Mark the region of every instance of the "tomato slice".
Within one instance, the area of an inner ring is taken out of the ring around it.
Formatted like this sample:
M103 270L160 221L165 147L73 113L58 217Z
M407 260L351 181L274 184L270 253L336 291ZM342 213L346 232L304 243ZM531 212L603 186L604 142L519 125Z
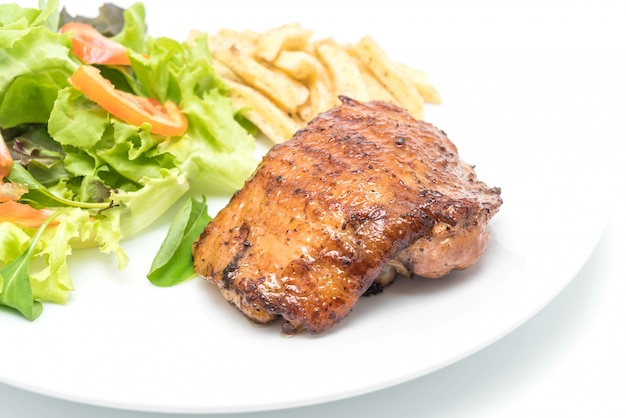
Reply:
M131 65L127 52L127 48L120 44L103 35L90 25L78 22L69 22L61 27L59 31L62 33L71 33L72 47L72 52L83 62L89 64L116 65Z
M2 183L3 179L10 173L12 169L13 161L10 151L4 140L4 139L0 133L0 183Z
M5 183L4 178L11 172L13 165L13 160L3 137L0 134L0 222L6 221L16 223L28 227L39 227L54 211L46 209L37 210L26 204L16 202L29 189L22 184L14 183Z
M175 103L167 100L163 105L156 99L141 97L116 89L112 83L101 75L99 70L95 67L87 65L78 67L70 78L71 84L80 90L91 100L95 102L110 113L120 119L135 126L139 126L147 122L152 126L151 132L165 136L181 136L186 132L188 124L187 119Z
M18 224L27 227L38 227L49 217L55 212L49 209L36 209L28 205L14 201L8 201L0 204L0 222L4 222L6 221ZM51 224L57 224L53 220Z

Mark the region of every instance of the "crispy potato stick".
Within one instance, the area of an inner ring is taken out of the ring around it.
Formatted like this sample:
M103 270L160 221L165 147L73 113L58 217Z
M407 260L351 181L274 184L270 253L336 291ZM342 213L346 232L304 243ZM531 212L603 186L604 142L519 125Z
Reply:
M318 71L314 57L305 52L301 51L281 50L273 63L274 66L297 80L304 82L317 77Z
M313 31L304 29L297 23L290 23L274 28L269 29L260 36L256 43L256 56L270 62L274 61L281 50L300 50L308 43L313 34Z
M227 80L234 81L240 83L245 83L234 71L232 71L230 67L215 57L214 56L212 63L215 70L220 76Z
M305 86L281 72L272 69L264 65L247 55L240 53L240 51L234 48L215 52L215 56L221 61L229 66L233 72L237 74L246 84L260 91L274 102L285 111L289 113L295 113L300 105L304 104L308 98L309 94L308 90Z
M378 100L392 102L396 102L395 98L389 90L384 86L381 83L369 70L363 70L362 75L364 80L368 91L369 96L371 100Z
M332 85L331 76L328 71L326 67L320 60L315 50L315 46L312 46L310 52L306 52L313 58L312 64L313 63L316 69L316 78L314 79L321 81L326 87L328 91L331 96L333 93L331 90ZM310 44L308 45L314 45Z
M416 117L422 118L424 102L441 103L441 97L429 79L427 73L393 61L387 55L372 38L365 36L356 45L340 45L332 38L313 40L313 31L303 28L297 23L290 23L261 32L252 30L238 31L230 29L222 29L208 38L215 70L231 87L231 95L234 105L244 109L245 115L264 134L276 143L287 140L308 121L339 103L338 95L346 95L361 101L374 100L390 101L404 107ZM191 31L187 41L193 44L197 41L198 31Z
M442 100L439 93L429 79L428 74L424 71L413 68L399 62L398 66L405 76L415 87L423 98L425 102L435 104L440 104Z
M366 85L370 99L373 100L379 100L392 102L396 101L392 94L370 71L365 62L360 58L353 45L345 45L343 46L347 53L351 55L355 60L360 70Z
M221 29L214 35L209 36L209 48L212 53L221 50L228 50L234 47L241 53L247 55L253 55L256 49L256 43L260 35L258 32L252 30L238 31L231 29Z
M228 81L228 84L231 89L231 99L235 108L240 108L249 109L243 113L259 130L275 143L280 143L290 139L293 135L301 126L290 116L279 108L263 95L252 88L236 82Z
M322 112L328 110L336 104L337 96L334 92L332 86L332 82L329 74L326 68L315 55L314 48L311 48L313 52L308 55L313 59L312 63L314 64L316 73L314 78L308 80L306 84L309 90L309 100L299 108L299 114L303 121L308 121Z
M309 100L299 108L299 115L303 121L309 121L319 114L330 109L335 105L336 95L334 95L329 85L320 77L308 85L309 89Z
M331 38L326 38L315 43L317 53L320 60L325 66L330 75L335 95L345 95L358 100L365 101L369 100L368 91L360 71L357 64L349 54Z
M405 108L415 117L419 119L423 119L423 110L424 100L412 83L404 76L403 71L399 69L398 65L388 57L384 50L369 36L364 36L354 47L356 51L371 71L393 95L399 104Z

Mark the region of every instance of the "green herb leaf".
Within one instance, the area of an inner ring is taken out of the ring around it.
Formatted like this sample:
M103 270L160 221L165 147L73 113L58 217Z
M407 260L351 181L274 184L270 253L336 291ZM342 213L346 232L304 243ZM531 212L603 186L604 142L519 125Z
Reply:
M29 266L36 248L37 242L49 223L61 212L57 211L46 220L40 227L32 239L26 251L17 258L0 269L0 305L4 305L18 310L23 316L32 321L36 319L41 313L43 309L42 304L38 301L33 300L33 293L30 281L29 270Z
M22 201L28 202L35 207L56 207L63 206L78 207L86 209L103 209L109 206L111 202L81 202L65 199L55 195L48 190L45 186L40 183L23 167L19 164L14 164L11 171L7 177L8 180L14 183L19 183L24 184L28 187L29 191L22 197Z
M207 212L206 200L198 201L190 196L176 215L161 246L154 259L147 277L154 285L162 287L172 286L187 280L194 275L192 252L193 243L202 232L211 219Z

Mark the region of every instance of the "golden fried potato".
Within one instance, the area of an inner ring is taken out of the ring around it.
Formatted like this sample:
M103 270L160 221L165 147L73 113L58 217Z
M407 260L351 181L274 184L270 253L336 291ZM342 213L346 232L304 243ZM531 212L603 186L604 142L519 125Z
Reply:
M244 83L244 81L227 65L220 60L215 57L213 57L212 65L216 72L223 78L227 80L234 81L240 83Z
M424 72L393 61L371 37L365 36L355 45L341 45L331 38L313 40L313 31L302 27L297 23L290 23L263 31L223 29L208 37L215 70L231 87L231 95L234 105L245 111L245 116L273 141L277 143L287 140L308 121L339 103L338 96L345 95L362 101L377 100L393 102L405 108L417 118L422 118L424 102L441 103L441 97ZM198 32L191 32L187 41L193 44L198 38Z
M226 65L249 86L254 88L261 92L274 102L286 112L295 113L300 105L304 104L308 98L309 94L308 89L302 84L286 75L282 72L271 68L261 63L250 56L242 53L238 49L230 48L229 49L215 52L215 56Z
M231 90L230 96L234 106L239 109L244 109L243 115L274 143L280 143L285 141L292 137L295 132L301 127L301 123L296 121L284 111L279 108L266 97L256 90L246 85L231 81L228 84Z
M309 100L299 108L299 117L304 121L309 121L319 114L331 108L336 104L337 96L334 90L330 76L325 66L320 61L315 54L314 48L311 53L308 53L312 59L311 63L315 66L315 76L306 80L306 85L309 90Z
M318 70L314 57L307 53L302 51L281 50L272 64L276 67L295 79L302 82L317 78Z
M318 56L330 75L334 91L334 96L343 95L362 101L369 101L369 94L358 65L352 57L334 40L329 38L314 42Z
M334 93L331 86L320 77L310 84L308 84L309 92L309 100L299 108L299 115L303 121L309 121L319 114L332 108L336 103L337 97Z
M404 64L399 63L398 66L405 76L415 87L423 98L425 102L435 104L440 104L442 100L439 93L431 82L430 82L428 74L424 71L416 69Z
M260 36L256 43L256 56L266 61L271 62L275 60L281 50L301 50L309 41L313 34L312 30L303 29L299 23L290 23L278 27L269 29Z
M261 34L253 30L238 31L231 29L221 29L216 34L209 36L209 47L212 52L232 49L233 47L243 54L250 55L255 52L257 42Z
M376 100L392 102L396 101L394 97L390 91L384 86L381 83L369 70L363 70L362 75L364 80L368 91L369 96L371 100Z
M395 98L399 105L405 108L415 117L419 119L423 119L423 110L424 100L415 87L404 75L403 71L398 67L397 63L391 60L385 52L371 37L366 35L353 47L355 51L371 71L392 94Z
M370 99L375 100L394 102L396 101L391 93L371 72L366 63L361 60L353 45L345 45L343 46L347 53L353 57L358 66L366 85Z

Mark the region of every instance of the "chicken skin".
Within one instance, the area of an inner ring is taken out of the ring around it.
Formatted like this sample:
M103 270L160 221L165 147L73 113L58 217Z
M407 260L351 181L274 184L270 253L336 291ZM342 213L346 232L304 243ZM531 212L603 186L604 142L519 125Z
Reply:
M269 323L281 315L284 319L283 331L290 334L302 329L312 333L323 332L346 317L363 294L390 281L381 279L390 272L439 277L454 269L467 268L482 256L488 241L487 223L501 206L500 189L488 187L477 179L473 168L460 159L456 148L443 132L428 123L416 120L400 107L384 102L363 103L341 96L342 105L319 115L287 142L274 146L263 159L255 173L208 225L193 245L194 267L197 273L217 285L225 298L256 323Z

